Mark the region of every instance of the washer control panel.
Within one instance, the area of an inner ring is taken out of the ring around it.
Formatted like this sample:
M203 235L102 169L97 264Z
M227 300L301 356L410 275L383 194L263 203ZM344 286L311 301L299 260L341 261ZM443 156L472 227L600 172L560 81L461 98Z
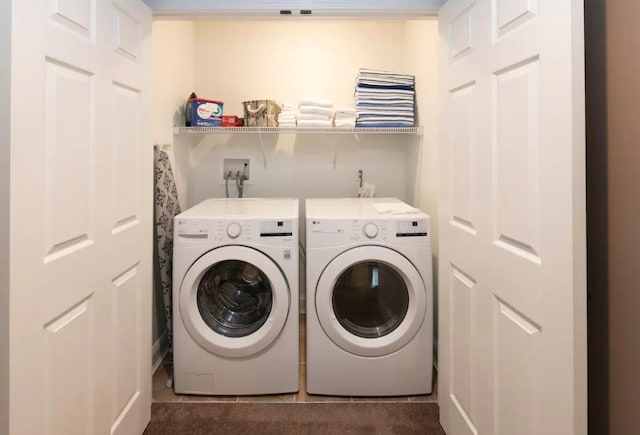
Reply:
M260 224L260 237L289 237L293 235L293 222L290 220L275 220L271 221L262 221Z
M353 241L364 239L365 240L374 240L378 239L387 240L389 233L389 222L381 220L372 221L364 220L354 220L352 224L351 239Z
M235 222L230 222L227 226L226 230L227 236L231 238L231 239L235 239L241 235L242 231L242 227L239 223Z
M375 223L371 222L367 222L364 226L364 232L365 236L371 239L376 237L378 233L378 227Z
M258 243L268 245L290 244L297 245L297 237L298 223L296 219L268 219L264 220L252 219L233 219L235 218L213 220L205 219L187 219L177 218L174 222L174 233L179 243L185 243L191 246L203 243L241 244L246 243Z
M209 223L204 221L181 219L177 219L175 222L175 232L178 236L186 238L206 239L208 237L210 225Z
M285 219L279 220L251 220L235 221L231 220L225 221L217 221L216 228L215 240L219 242L257 242L271 244L293 240L294 230L297 226L294 221Z
M243 221L223 220L215 222L215 232L214 239L219 242L232 241L248 241L252 240L252 233L254 225L249 221Z

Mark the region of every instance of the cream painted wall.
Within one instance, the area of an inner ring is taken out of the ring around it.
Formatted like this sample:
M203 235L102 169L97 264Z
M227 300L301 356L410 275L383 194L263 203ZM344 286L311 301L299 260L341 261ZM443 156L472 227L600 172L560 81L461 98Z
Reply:
M438 112L439 108L438 99L438 71L436 62L438 51L438 28L437 20L407 21L406 28L405 57L407 61L406 71L416 76L417 113L420 125L425 126L420 155L418 175L414 181L416 194L416 205L432 217L433 252L437 252L438 183Z
M438 55L438 26L437 19L432 20L408 21L406 25L406 32L405 57L408 62L406 71L416 76L416 89L418 117L420 125L424 126L424 134L417 164L419 168L415 177L416 205L431 216L431 230L433 251L434 325L434 335L436 339L434 343L434 356L437 361L438 313L438 176L439 171L438 150L438 118L439 108L437 59Z
M196 70L194 66L196 61L196 50L193 42L195 38L195 23L191 21L154 21L153 27L154 85L154 143L161 145L172 145L174 141L173 126L184 124L184 103L195 87ZM179 198L182 208L186 208L186 175L183 167L178 167L174 164L173 169L177 185ZM171 159L175 164L175 156L187 156L188 149L175 148L166 149Z
M268 98L297 103L301 97L309 95L333 99L338 106L354 107L354 87L358 68L365 67L397 71L403 71L406 63L404 54L405 36L405 21L365 21L342 20L333 21L273 20L267 21L225 20L221 21L201 21L197 23L197 50L200 55L197 60L196 84L202 95L225 101L225 113L242 113L241 101Z
M284 21L219 20L196 22L196 90L199 96L224 101L224 113L242 115L242 101L267 98L297 104L303 96L312 96L332 99L336 106L354 107L354 87L358 68L363 67L404 72L410 63L406 54L407 22L374 20ZM302 199L314 196L355 196L357 189L357 171L362 168L366 180L376 185L376 196L395 196L415 204L415 178L418 171L416 167L420 145L420 138L410 136L330 135L265 136L264 148L267 164L265 169L258 137L238 135L233 137L218 136L180 138L190 149L187 203L191 205L211 196L224 196L223 176L220 165L221 158L247 155L255 158L251 172L254 184L246 187L245 195L250 196L295 196ZM335 169L333 163L336 147L338 151ZM435 72L434 58L429 63Z
M10 118L11 94L10 90L11 52L11 2L0 2L0 204L3 204L0 208L0 433L4 434L9 433L9 418L10 412L9 405L9 365L9 335L10 313L9 307L10 283L9 267L10 263L10 228L9 223L10 197Z
M175 164L176 156L179 160L188 154L188 149L181 149L171 146L167 147L161 145L172 145L174 140L172 126L181 124L184 116L181 112L182 105L194 87L194 75L195 49L193 43L195 35L195 26L193 22L185 21L154 21L153 27L154 87L154 144L162 146L171 159L180 201L182 209L186 207L186 194L187 182L184 167ZM157 279L159 275L154 262L154 280L153 325L152 333L154 360L164 353L166 346L166 335L167 327L164 312L163 298L160 285Z
M437 156L436 149L437 123L437 21L432 19L416 21L366 20L262 20L199 20L194 23L157 22L154 27L157 110L156 143L166 143L173 137L174 168L182 204L189 207L208 197L225 197L225 189L221 162L223 158L248 157L252 159L250 183L245 186L245 197L296 197L302 200L311 197L355 197L357 192L357 170L363 169L365 180L376 185L376 195L397 197L422 208L432 216L434 232L437 227ZM181 125L183 118L174 116L192 90L200 97L224 101L224 114L243 115L242 100L267 99L296 104L305 96L329 98L338 106L354 107L354 90L357 71L361 67L416 74L419 121L425 132L424 137L389 135L263 135L263 146L256 135L173 135L167 125ZM178 84L171 71L177 68L184 77L193 72L192 88L185 88L188 79ZM230 196L237 196L236 185L229 183ZM193 25L191 45L187 39ZM301 297L306 290L301 286Z

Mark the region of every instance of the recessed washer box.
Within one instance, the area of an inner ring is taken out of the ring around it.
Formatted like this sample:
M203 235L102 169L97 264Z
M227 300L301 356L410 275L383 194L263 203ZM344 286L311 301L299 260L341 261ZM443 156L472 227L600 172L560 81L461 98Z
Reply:
M221 159L220 176L219 183L224 184L230 171L231 173L229 180L233 181L238 178L237 174L240 173L241 176L244 173L247 178L245 179L244 184L251 185L255 184L255 175L252 171L254 157L248 156L226 156ZM245 164L247 165L245 171Z

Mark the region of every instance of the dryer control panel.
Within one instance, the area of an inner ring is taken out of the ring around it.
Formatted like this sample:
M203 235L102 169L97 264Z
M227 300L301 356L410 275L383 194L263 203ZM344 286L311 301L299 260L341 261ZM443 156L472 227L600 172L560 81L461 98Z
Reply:
M396 237L424 237L428 236L428 221L425 219L419 219L415 220L398 221L396 228Z
M392 243L397 245L416 246L430 246L430 233L429 218L421 218L381 219L326 219L311 219L307 221L307 240L313 240L314 247L346 245L352 243Z

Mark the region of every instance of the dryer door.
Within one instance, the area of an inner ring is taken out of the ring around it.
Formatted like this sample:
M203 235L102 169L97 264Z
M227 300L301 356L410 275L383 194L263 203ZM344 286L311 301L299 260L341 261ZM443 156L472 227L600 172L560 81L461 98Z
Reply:
M346 351L361 356L371 357L387 355L404 347L417 333L425 318L427 301L426 287L415 267L403 256L392 249L375 246L365 246L352 249L341 254L331 261L321 275L316 288L315 302L318 319L324 331L334 343Z
M271 344L280 333L286 321L290 307L290 290L289 285L282 271L269 257L257 250L241 246L226 246L210 251L201 257L190 267L180 287L180 316L191 337L204 348L211 352L224 357L244 357L260 352Z

